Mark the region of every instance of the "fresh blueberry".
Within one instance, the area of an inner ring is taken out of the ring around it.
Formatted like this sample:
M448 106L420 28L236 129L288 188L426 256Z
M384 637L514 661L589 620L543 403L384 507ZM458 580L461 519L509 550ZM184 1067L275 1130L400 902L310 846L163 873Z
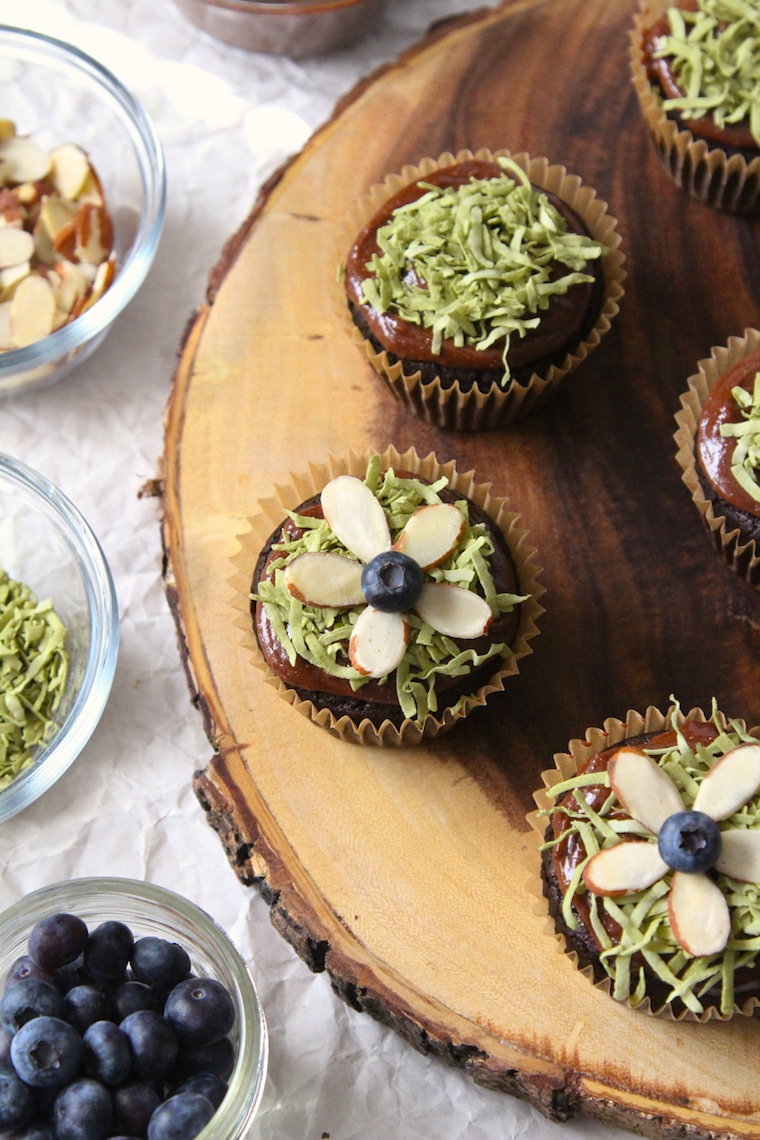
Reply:
M64 1013L64 1018L82 1034L95 1022L108 1018L110 1006L107 997L99 990L92 985L83 984L72 987L63 997Z
M410 609L418 599L423 585L423 573L418 563L408 556L400 552L391 550L377 555L364 566L361 577L361 584L367 603L379 611L396 613Z
M138 1080L157 1080L163 1078L171 1069L176 1059L179 1044L175 1032L169 1022L158 1013L150 1010L139 1010L129 1015L121 1022L119 1027L129 1040L132 1056L132 1074Z
M10 986L5 992L0 1003L0 1023L11 1032L15 1032L32 1019L41 1016L64 1018L64 999L60 992L50 983L33 977L29 977Z
M22 1080L12 1068L1 1068L0 1073L0 1131L3 1135L24 1125L30 1120L36 1109L36 1102L33 1089Z
M191 1045L203 1045L210 1044L228 1035L235 1022L235 1009L234 1004L225 986L214 978L192 978L179 983L169 994L164 1009L164 1015L172 1024L180 1042Z
M93 983L115 985L123 982L134 943L134 938L131 930L125 923L115 920L110 920L102 923L90 934L84 949L83 958L83 968L86 975Z
M28 954L19 957L12 964L5 978L4 989L8 989L12 985L19 981L25 980L30 977L46 981L57 986L56 972L43 969L34 962Z
M132 1063L132 1058L129 1040L117 1025L110 1021L102 1020L91 1024L83 1036L83 1061L85 1073L89 1076L108 1086L120 1085L129 1077Z
M179 944L154 936L145 936L135 942L130 961L135 979L166 993L181 981L185 979L190 972L190 960L186 951Z
M72 1080L79 1070L82 1052L82 1039L75 1029L66 1022L55 1017L41 1016L33 1019L20 1028L11 1041L11 1059L14 1069L25 1083L35 1088L60 1088Z
M208 1098L217 1110L228 1092L228 1085L226 1081L210 1073L200 1073L184 1081L176 1091L176 1093L189 1092L198 1093Z
M192 1093L181 1093L167 1099L155 1111L149 1124L147 1134L148 1140L191 1140L199 1134L214 1115L215 1109L205 1096Z
M687 810L670 815L661 827L658 837L658 847L661 858L674 870L690 873L701 873L712 867L720 855L722 842L718 825L711 817L700 811Z
M178 1084L200 1073L210 1073L224 1080L228 1080L233 1070L235 1061L235 1049L230 1038L226 1037L219 1041L203 1046L196 1046L181 1044L171 1074L172 1081Z
M116 987L111 993L111 1004L115 1020L119 1022L132 1013L142 1009L149 1009L160 1012L162 1007L161 997L149 986L142 982L130 980Z
M111 1096L107 1089L100 1083L89 1078L82 1078L71 1083L58 1094L54 1107L54 1115L58 1140L105 1140L111 1132L112 1111Z
M6 1027L0 1025L0 1068L6 1068L11 1067L10 1056L10 1047L13 1035L12 1031Z
M28 943L28 953L37 965L48 970L55 970L75 961L84 949L88 936L88 927L78 916L66 913L56 913L39 920L31 930Z
M54 1122L51 1118L46 1116L34 1119L24 1127L14 1132L11 1140L57 1140L57 1135Z
M162 1098L156 1090L147 1083L129 1083L112 1090L113 1118L112 1127L122 1133L142 1137L146 1135L149 1120L160 1103Z

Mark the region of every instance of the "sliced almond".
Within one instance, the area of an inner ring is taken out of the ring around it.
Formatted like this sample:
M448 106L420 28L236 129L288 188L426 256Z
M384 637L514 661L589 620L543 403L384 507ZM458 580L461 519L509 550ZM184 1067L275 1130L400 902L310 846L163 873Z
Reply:
M342 608L360 604L365 600L361 586L362 564L335 553L308 552L298 556L284 569L284 582L289 592L301 602L315 606Z
M471 639L483 636L489 629L493 619L491 608L485 600L475 593L466 589L445 583L425 583L414 607L420 617L438 632L454 638Z
M4 118L0 118L0 140L5 140L14 137L16 130L15 123L11 120Z
M85 309L91 308L100 298L105 293L112 283L115 275L115 259L113 253L108 260L103 262L97 267L93 281L86 300Z
M0 139L0 159L3 163L3 173L6 181L17 183L32 182L45 178L50 171L52 163L49 153L28 137L14 135L9 138Z
M408 640L408 626L401 614L381 612L367 605L356 621L349 645L349 658L354 668L363 675L374 678L382 678L395 670L403 658Z
M725 947L730 934L731 922L728 905L720 888L705 875L674 872L668 899L670 922L674 936L683 950L695 957L704 957L720 953Z
M429 570L443 562L455 549L466 526L466 519L461 510L452 504L432 504L419 507L410 518L393 548L416 560L423 570Z
M74 203L64 200L53 195L47 195L43 197L40 212L40 221L44 226L52 242L55 242L62 230L67 229L73 234L73 226L77 211L77 207Z
M60 229L53 240L53 246L55 253L59 256L71 261L77 260L77 237L75 225L75 221L73 220Z
M113 244L113 229L110 216L103 206L90 202L80 203L75 219L76 245L75 250L77 259L82 262L98 265L109 257Z
M30 273L31 267L29 261L15 266L13 266L0 270L0 300L4 301L11 300L18 286Z
M52 167L50 175L52 183L63 199L76 200L80 195L86 183L90 170L88 155L77 145L73 143L65 143L53 148L50 153Z
M0 226L0 270L30 261L34 253L34 240L31 234L24 230L12 225Z
M55 267L55 271L48 276L54 292L57 308L67 315L71 313L77 301L88 292L89 284L84 274L79 266L71 262L59 261Z
M4 301L0 303L0 350L12 350L15 346L12 338L11 325L11 301Z
M348 550L366 564L376 555L388 550L391 544L391 537L383 508L366 484L354 476L344 475L333 480L324 487L321 494L321 503L325 519L335 535Z
M610 784L618 799L629 815L657 836L667 816L685 810L679 790L668 775L642 750L634 747L625 747L618 750L609 762L608 769Z
M85 201L95 203L101 205L105 205L105 199L100 181L95 171L90 167L84 183L80 191L77 199L80 203Z
M23 280L16 290L11 303L11 331L13 343L17 347L23 347L46 337L53 329L55 309L55 300L53 291L47 279L37 275L30 275Z
M32 232L34 240L35 252L38 261L44 265L53 266L60 257L55 249L47 227L42 219L41 214L35 224Z
M643 841L623 841L614 846L600 851L589 860L583 871L583 878L589 890L598 895L610 896L634 893L649 888L667 873L668 867L659 854L657 844Z
M721 853L714 865L717 871L739 881L760 884L760 831L735 828L721 833Z
M752 798L760 787L760 744L744 743L733 748L717 761L700 785L694 804L694 810L702 811L716 821L725 820Z

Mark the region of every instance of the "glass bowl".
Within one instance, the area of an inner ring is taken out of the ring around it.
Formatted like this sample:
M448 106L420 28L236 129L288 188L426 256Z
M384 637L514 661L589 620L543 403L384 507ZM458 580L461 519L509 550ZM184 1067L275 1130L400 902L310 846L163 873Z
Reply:
M80 878L44 887L29 894L0 914L0 987L14 959L25 953L28 936L33 925L45 915L60 912L77 914L91 930L106 920L120 920L128 925L136 937L151 935L181 944L189 954L194 972L215 978L225 986L233 999L236 1013L235 1025L230 1035L236 1047L236 1060L225 1099L196 1140L239 1140L244 1137L256 1113L264 1091L268 1056L268 1037L266 1023L253 978L238 950L221 927L200 907L177 894L159 886L123 878Z
M105 203L113 221L117 271L112 284L91 308L62 328L28 346L0 353L0 396L54 383L96 350L115 319L139 289L153 261L163 226L166 197L166 174L162 148L155 129L144 108L107 69L73 46L25 29L0 25L0 83L3 93L2 117L14 121L18 134L29 135L46 150L69 141L87 151L102 184Z
M112 576L99 543L81 513L50 481L19 461L0 453L0 565L11 579L25 583L41 602L50 596L54 608L68 630L67 645L69 671L64 692L56 713L54 733L29 766L0 791L0 823L32 803L60 777L81 752L98 722L111 689L119 642L118 609Z

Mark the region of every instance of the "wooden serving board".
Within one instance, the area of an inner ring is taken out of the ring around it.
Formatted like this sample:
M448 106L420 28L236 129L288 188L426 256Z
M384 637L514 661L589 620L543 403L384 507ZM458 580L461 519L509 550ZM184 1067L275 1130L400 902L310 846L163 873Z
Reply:
M412 1044L463 1067L480 1083L528 1098L560 1121L580 1110L658 1136L760 1137L757 1075L760 1037L751 1018L701 1025L657 1020L619 1007L576 972L534 912L538 880L524 868L532 794L555 753L607 718L677 698L707 710L714 695L726 713L760 723L758 599L719 559L681 480L672 439L681 390L701 357L760 320L759 220L721 215L683 195L661 169L644 129L628 73L627 40L634 0L518 0L436 27L420 45L358 86L299 154L272 178L210 277L207 302L189 323L167 411L163 486L166 583L191 687L215 753L195 786L241 880L260 887L277 927L314 970L326 969L346 1002L390 1024ZM342 743L298 715L256 671L233 618L230 561L258 501L312 462L392 443L471 469L519 512L544 565L546 613L518 676L454 732L425 746L382 750ZM543 410L505 431L472 435L437 431L404 412L379 383L336 319L335 238L344 215L373 182L423 156L484 146L547 156L595 187L619 220L629 272L620 314L599 347Z

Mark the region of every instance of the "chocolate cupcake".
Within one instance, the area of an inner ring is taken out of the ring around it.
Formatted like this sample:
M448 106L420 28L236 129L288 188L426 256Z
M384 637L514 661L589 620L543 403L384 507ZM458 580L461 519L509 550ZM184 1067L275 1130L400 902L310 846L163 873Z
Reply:
M702 518L722 556L737 573L756 589L760 582L760 331L747 330L743 338L732 338L726 348L714 348L710 359L699 362L697 373L688 379L688 391L681 396L681 408L676 417L678 428L674 438L678 446L677 459L682 469L682 477Z
M715 207L734 212L748 212L755 208L760 190L760 95L756 84L760 60L760 15L748 5L740 6L726 0L641 0L631 36L631 67L634 86L660 160L674 181L691 195Z
M586 357L609 326L622 292L622 259L614 222L591 190L542 159L467 151L419 163L373 188L351 217L343 277L348 328L394 397L435 426L473 430L499 427L528 412Z
M248 622L267 678L301 712L350 741L383 744L415 743L447 730L504 685L537 631L534 620L541 611L536 569L514 515L484 487L430 456L422 461L413 450L401 455L391 449L383 455L352 456L344 463L333 460L265 503L241 541L236 586L244 589L249 608Z
M752 1014L760 1002L760 922L756 903L760 892L760 743L741 721L726 718L713 703L709 719L697 708L684 715L676 701L665 716L651 707L644 716L629 711L626 723L612 720L569 744L569 752L555 756L556 769L542 774L546 788L534 796L540 809L529 818L540 839L542 883L556 934L581 971L618 1001L654 1014L680 1019L728 1019L736 1013Z

